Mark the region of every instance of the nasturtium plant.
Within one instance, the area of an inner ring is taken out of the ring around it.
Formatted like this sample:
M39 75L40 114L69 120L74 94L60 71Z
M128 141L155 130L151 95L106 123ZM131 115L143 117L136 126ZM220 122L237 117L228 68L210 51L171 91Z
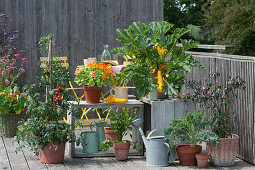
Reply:
M94 63L90 63L86 66L78 66L75 73L75 79L74 81L79 85L95 86L102 87L108 85L112 82L113 82L113 77L114 73L112 69L112 65L110 64L106 65L102 63L97 64L96 62L92 62Z

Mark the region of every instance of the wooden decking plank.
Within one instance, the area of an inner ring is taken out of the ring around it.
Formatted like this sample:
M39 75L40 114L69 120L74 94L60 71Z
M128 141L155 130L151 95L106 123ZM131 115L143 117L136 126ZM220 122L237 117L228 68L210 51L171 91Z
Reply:
M129 159L125 161L118 161L114 158L112 158L114 162L115 162L124 169L130 169L128 170L134 169L136 170L143 169L141 168L131 160Z
M40 162L39 157L35 155L32 151L27 148L23 148L22 151L23 149L23 153L26 158L28 165L31 170L36 169L40 169L44 170L48 169L46 165L46 164Z
M50 170L67 170L67 169L63 163L58 163L60 164L46 164L47 168Z
M0 159L0 169L9 169L7 170L11 169L10 163L8 157L7 153L3 140L3 139L0 135L0 156L1 154Z
M160 167L161 170L171 170L169 169L174 170L178 170L178 166L177 168L174 164L169 164L169 166L165 167Z
M77 158L78 161L83 165L84 169L89 170L101 170L104 168L100 166L97 161L93 158Z
M142 169L151 170L160 170L160 168L159 167L155 167L147 166L145 161L145 157L136 157L132 156L132 158L130 155L130 160L134 162L136 165Z
M96 158L95 160L106 170L117 170L124 169L116 163L111 159L109 159L109 157L107 158Z
M12 169L29 169L27 162L24 156L22 151L16 153L15 151L17 146L17 143L12 144L13 138L3 138L3 139L6 149L9 159L10 163Z
M65 157L64 164L68 170L84 170L85 169L82 165L77 159L69 157Z

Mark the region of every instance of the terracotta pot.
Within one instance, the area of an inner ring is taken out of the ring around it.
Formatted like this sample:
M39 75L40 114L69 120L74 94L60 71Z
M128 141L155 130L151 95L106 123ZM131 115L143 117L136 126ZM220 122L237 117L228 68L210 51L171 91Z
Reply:
M100 98L102 90L102 88L97 86L87 86L83 85L84 93L86 100L87 104L88 103L94 104L99 103Z
M114 129L105 127L104 129L105 133L105 136L108 141L110 139L112 141L117 141L117 136L115 132L114 133Z
M58 149L56 151L54 147L52 147L49 151L50 144L49 146L45 146L43 150L40 149L39 154L40 162L45 163L55 164L56 163L60 163L64 161L65 145L65 143L61 143Z
M213 146L208 143L206 145L206 149L208 153L210 156L210 161L213 165L218 166L234 166L236 157L239 149L239 136L233 133L232 138L219 138L219 142L217 146Z
M128 141L123 141L120 143L115 143L114 141L113 145L115 156L117 160L122 160L120 161L126 160L128 159L128 155L130 147L130 142Z
M195 156L196 154L201 152L202 150L202 146L200 145L196 145L196 147L192 147L192 145L190 144L181 144L183 145L178 145L177 144L176 149L178 156L179 160L181 165L196 165L197 161L196 163L196 158Z
M196 154L197 163L199 168L203 168L207 167L208 163L209 155L205 153L204 154L202 153L198 153L200 154Z

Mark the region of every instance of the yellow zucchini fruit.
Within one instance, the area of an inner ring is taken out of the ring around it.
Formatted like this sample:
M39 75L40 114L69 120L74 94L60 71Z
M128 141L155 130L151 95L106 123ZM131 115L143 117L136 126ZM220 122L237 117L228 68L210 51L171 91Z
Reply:
M160 70L158 70L157 75L157 83L158 85L157 90L159 93L163 93L162 88L162 87L164 83L163 84L163 79L162 74Z

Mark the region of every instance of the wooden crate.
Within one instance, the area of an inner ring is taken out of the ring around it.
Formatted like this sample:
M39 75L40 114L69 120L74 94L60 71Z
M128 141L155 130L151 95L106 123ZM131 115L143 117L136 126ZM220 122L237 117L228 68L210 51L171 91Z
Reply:
M195 109L195 104L193 103L185 103L182 101L178 99L173 99L165 100L159 101L161 100L148 100L150 99L144 97L142 100L145 104L144 118L145 122L144 127L145 131L150 131L156 129L158 129L159 130L155 132L154 131L153 136L163 135L162 129L169 127L171 120L185 117L187 112L193 112Z

